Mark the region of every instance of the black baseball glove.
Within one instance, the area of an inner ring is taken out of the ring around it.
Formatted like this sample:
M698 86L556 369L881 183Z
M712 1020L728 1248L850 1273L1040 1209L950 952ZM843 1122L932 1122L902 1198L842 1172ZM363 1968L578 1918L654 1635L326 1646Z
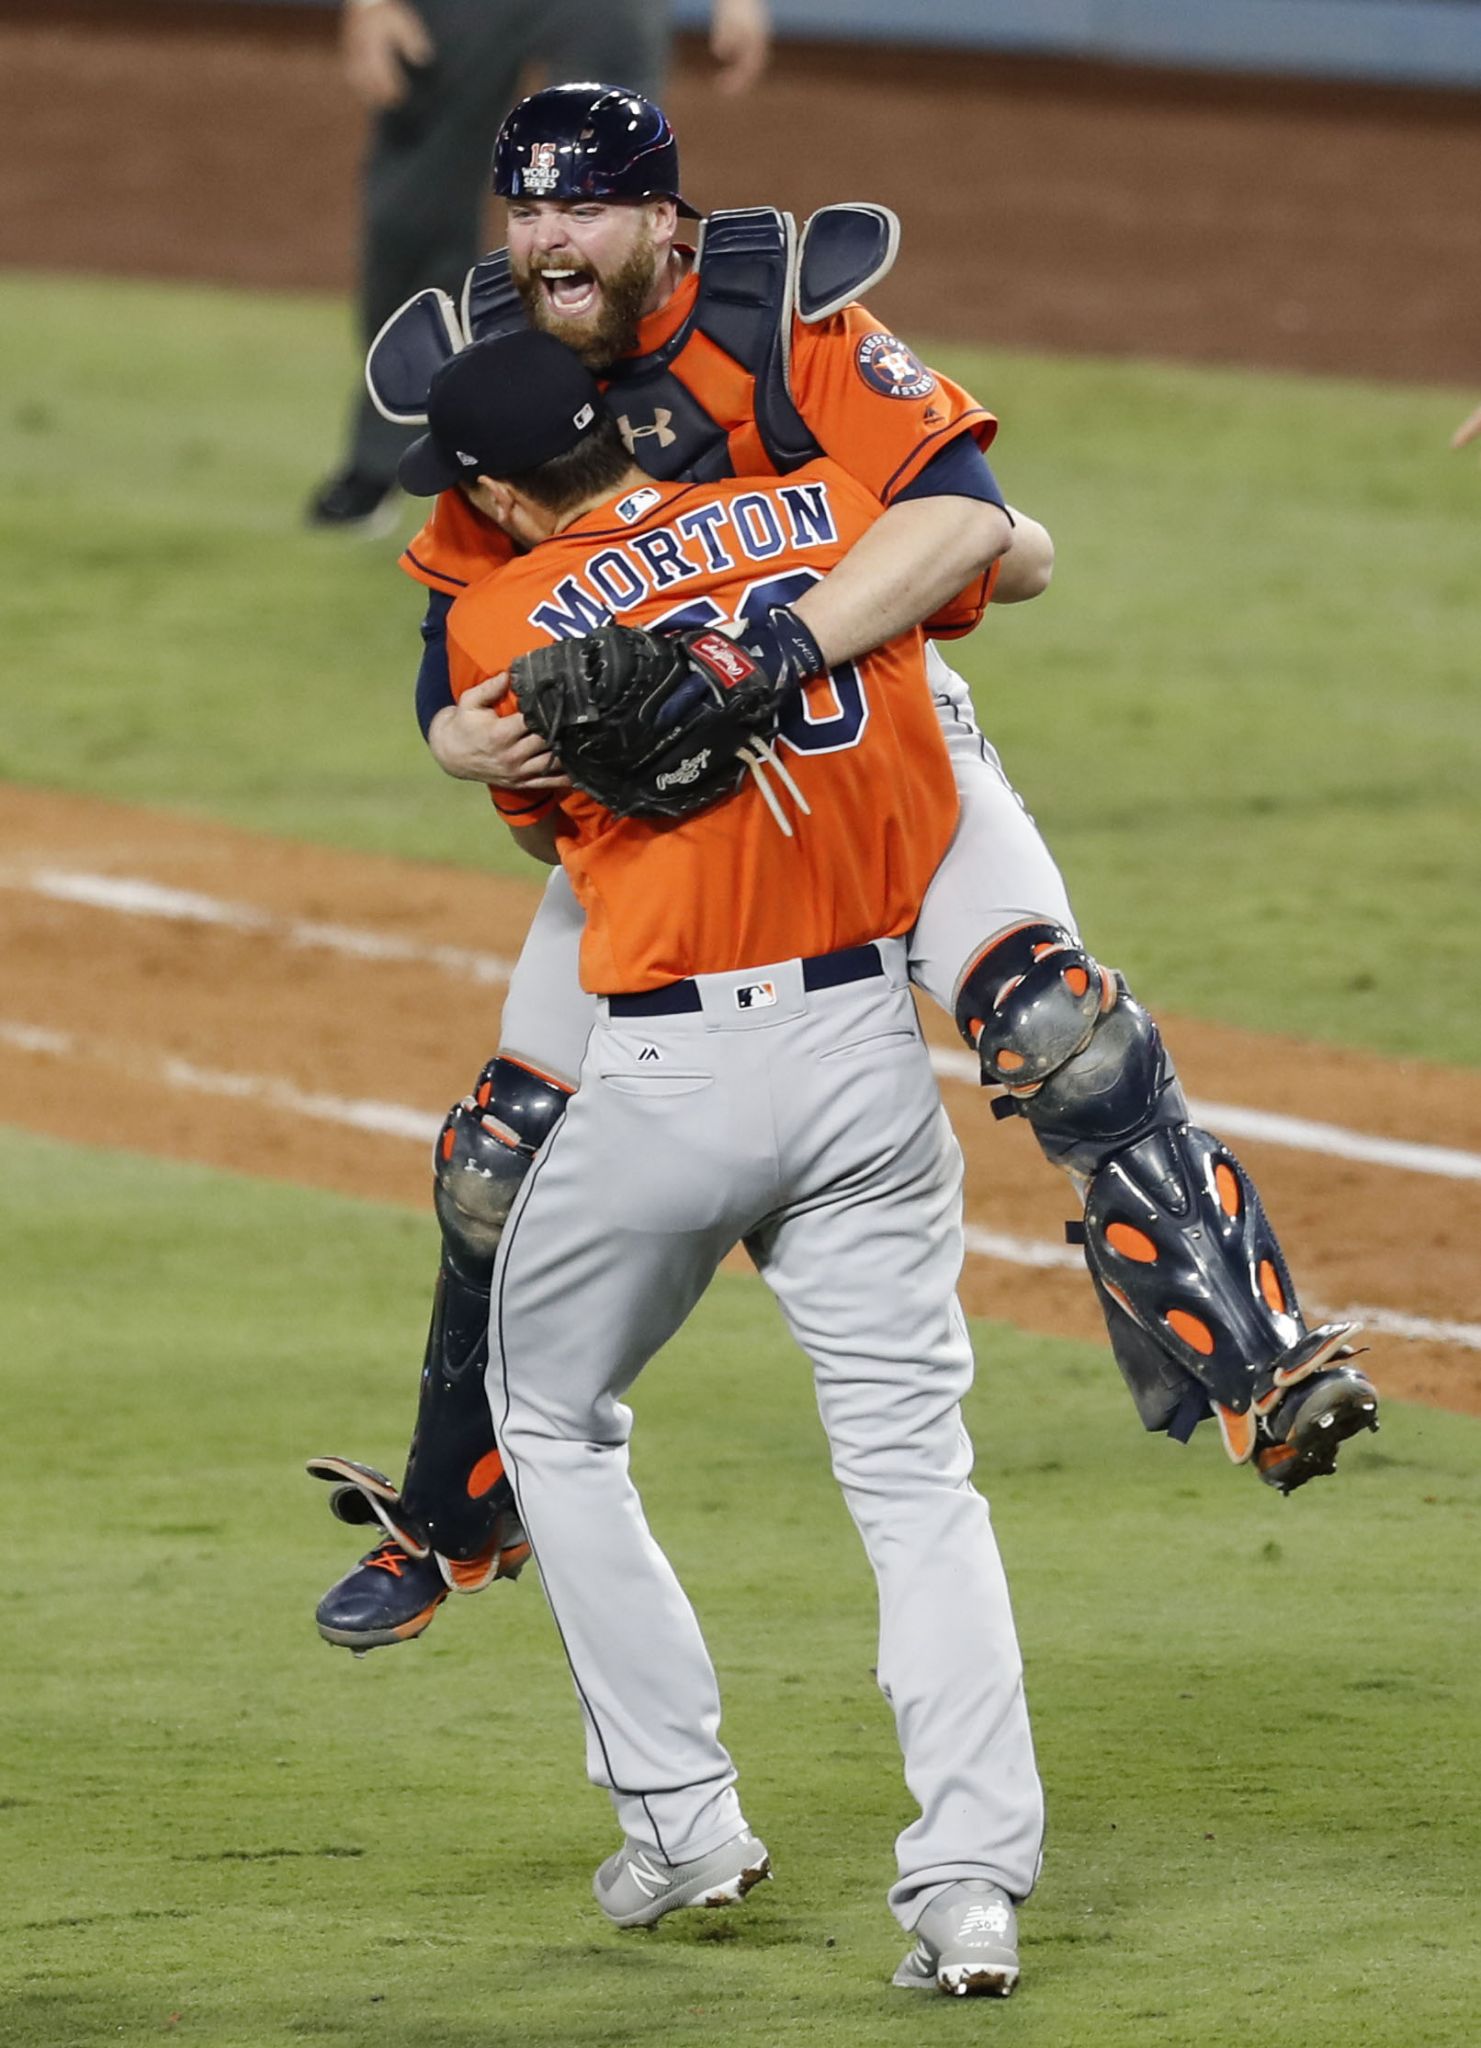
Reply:
M715 628L666 634L612 623L588 635L537 649L512 663L510 681L526 723L546 739L573 784L618 816L686 817L735 792L749 769L741 751L771 741L780 701L794 679L779 678L736 641Z

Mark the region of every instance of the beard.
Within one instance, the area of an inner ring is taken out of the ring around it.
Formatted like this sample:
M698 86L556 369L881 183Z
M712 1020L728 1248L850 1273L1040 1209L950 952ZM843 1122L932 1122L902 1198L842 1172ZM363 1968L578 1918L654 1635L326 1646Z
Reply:
M580 317L564 317L553 308L542 281L528 265L511 266L511 273L531 326L562 341L595 373L606 369L623 356L635 352L640 322L656 281L657 254L650 229L645 222L634 248L611 272L593 271L600 292L595 310Z

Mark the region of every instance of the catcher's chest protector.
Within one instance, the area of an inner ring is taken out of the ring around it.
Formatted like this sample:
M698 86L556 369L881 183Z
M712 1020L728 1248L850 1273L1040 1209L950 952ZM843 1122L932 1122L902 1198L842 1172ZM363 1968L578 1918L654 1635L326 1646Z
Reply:
M822 454L791 399L787 368L798 279L797 233L791 217L777 209L762 207L718 212L707 218L698 264L699 290L689 315L661 350L619 363L608 380L608 402L620 420L636 461L655 479L706 482L735 475L728 435L751 417L775 471L787 474ZM470 274L464 292L463 325L473 341L501 336L528 325L510 273L506 251L485 258ZM700 336L749 374L753 415L718 418L705 404L704 350L693 352L681 382L673 367Z

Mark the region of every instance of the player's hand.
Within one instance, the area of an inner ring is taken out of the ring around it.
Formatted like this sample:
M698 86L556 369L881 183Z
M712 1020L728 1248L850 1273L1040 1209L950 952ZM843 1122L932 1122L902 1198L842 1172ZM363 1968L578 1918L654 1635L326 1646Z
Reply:
M710 51L718 68L715 84L722 93L737 94L752 88L766 68L770 56L771 25L767 0L713 0L710 41Z
M1481 437L1481 407L1478 407L1456 430L1451 439L1451 449L1458 450Z
M506 696L509 686L507 674L486 679L463 694L453 706L442 708L433 719L428 734L428 744L441 769L453 778L481 782L495 788L559 794L572 788L544 737L528 728L521 713L502 715L494 708Z
M341 0L341 48L346 75L353 91L372 110L386 110L401 103L409 91L408 71L431 63L436 50L421 15L404 0Z

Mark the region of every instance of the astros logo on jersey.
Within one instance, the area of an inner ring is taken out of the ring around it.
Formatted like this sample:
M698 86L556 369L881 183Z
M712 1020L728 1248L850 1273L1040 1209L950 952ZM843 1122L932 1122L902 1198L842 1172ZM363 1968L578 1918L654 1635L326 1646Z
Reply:
M857 347L855 359L858 372L865 383L885 396L902 399L916 399L926 396L936 388L936 377L905 344L892 335L874 332L864 337Z

